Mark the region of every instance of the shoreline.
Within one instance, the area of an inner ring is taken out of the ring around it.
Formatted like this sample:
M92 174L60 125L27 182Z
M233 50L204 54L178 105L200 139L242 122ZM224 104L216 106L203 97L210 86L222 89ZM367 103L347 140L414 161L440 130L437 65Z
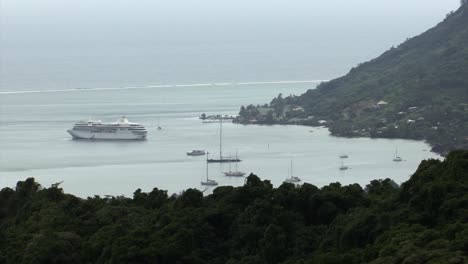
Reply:
M277 122L279 123L249 123L233 121L233 123L243 125L258 125L262 126L285 125L289 125L309 127L316 128L326 128L331 136L339 138L346 138L350 139L355 138L383 139L391 139L406 140L410 140L420 142L422 142L426 144L430 147L429 151L438 155L445 158L450 151L456 150L457 149L447 150L444 148L438 151L437 144L434 144L425 139L420 139L405 137L389 137L367 136L360 136L344 135L335 133L331 131L329 126L323 125L318 126L314 125L301 124L284 122L283 123Z

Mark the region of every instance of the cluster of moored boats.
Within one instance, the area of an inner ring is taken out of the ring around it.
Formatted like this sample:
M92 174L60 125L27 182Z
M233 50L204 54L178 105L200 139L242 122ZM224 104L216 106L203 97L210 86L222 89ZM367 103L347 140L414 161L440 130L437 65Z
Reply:
M209 163L209 152L207 152L206 155L206 179L203 181L201 181L201 185L208 186L217 186L218 184L218 182L212 179L209 179L208 173ZM226 171L222 173L226 176L233 177L241 177L245 176L246 173L238 170L238 163L236 162L235 170L233 171L231 167L231 163L229 163L229 171Z
M219 122L220 126L219 149L219 158L209 158L209 153L204 150L199 149L195 149L191 151L186 153L189 156L201 156L206 155L206 179L200 183L206 186L216 186L219 184L215 180L209 179L208 174L208 163L229 163L229 171L222 172L225 176L234 177L243 177L246 173L238 170L238 164L241 160L238 157L237 151L235 158L231 157L232 156L227 157L223 156L222 147L222 126L223 120L227 120L220 117ZM231 165L234 161L235 165L235 170L232 170L232 165Z
M341 166L338 168L343 171L346 170L350 169L349 166L345 165L344 163L344 159L346 159L350 157L346 154L341 154L339 157L341 161ZM394 162L400 162L404 160L398 155L398 149L396 149L393 159Z
M86 122L82 121L75 124L72 128L66 131L75 139L82 139L127 140L145 140L147 137L147 129L141 124L129 122L124 115L115 122L111 123L105 123L99 120L92 120L90 119ZM217 119L220 125L219 152L219 158L209 158L209 153L201 149L195 149L186 153L189 156L206 156L206 180L201 182L202 185L211 186L216 186L219 184L214 180L208 178L208 163L229 163L229 171L222 172L225 176L234 177L243 177L246 173L238 170L238 162L242 161L239 160L237 151L235 158L231 157L224 157L222 151L222 126L223 120L227 121L231 121L233 117L227 116L222 116L218 115L214 116L206 116L204 113L199 119L206 120L215 120ZM298 183L302 181L299 177L293 175L293 164L291 160L290 174L283 182L294 183ZM350 157L346 154L341 154L339 157L342 165L338 169L342 171L349 170L348 166L344 164L344 160ZM398 155L398 149L396 149L393 159L394 162L400 162L404 160ZM231 165L234 161L235 165L235 169L233 171ZM158 120L157 129L162 130Z

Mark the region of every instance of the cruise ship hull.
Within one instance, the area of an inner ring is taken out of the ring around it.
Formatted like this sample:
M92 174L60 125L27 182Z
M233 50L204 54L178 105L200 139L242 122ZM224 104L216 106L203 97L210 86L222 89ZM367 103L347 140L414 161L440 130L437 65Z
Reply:
M125 130L121 131L119 131L119 130L114 133L99 132L83 131L70 130L72 129L66 131L74 138L72 139L89 139L94 140L92 139L107 140L145 140L146 138L146 134L142 135L138 135Z

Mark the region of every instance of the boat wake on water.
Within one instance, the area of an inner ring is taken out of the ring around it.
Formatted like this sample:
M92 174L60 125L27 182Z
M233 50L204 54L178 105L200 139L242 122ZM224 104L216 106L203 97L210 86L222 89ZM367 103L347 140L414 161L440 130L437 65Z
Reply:
M226 83L222 82L216 83L209 83L187 84L165 84L157 85L135 86L113 87L102 87L80 88L59 89L39 90L30 90L8 91L0 91L0 95L19 94L44 93L72 92L89 91L95 91L118 90L143 89L165 88L176 87L194 87L227 86L245 85L280 84L293 84L316 83L325 82L329 80L291 80L287 81L274 81L252 82L240 82Z

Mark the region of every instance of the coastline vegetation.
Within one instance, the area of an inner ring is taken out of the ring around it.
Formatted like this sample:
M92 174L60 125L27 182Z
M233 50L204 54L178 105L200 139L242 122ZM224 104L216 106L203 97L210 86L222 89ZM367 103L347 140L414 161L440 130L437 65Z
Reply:
M321 84L315 89L311 89L299 96L290 95L285 97L281 94L272 100L269 104L242 106L236 122L244 124L295 124L328 127L332 135L350 137L367 137L398 138L424 140L432 145L432 150L443 155L454 149L468 149L468 7L463 0L462 5L458 10L447 15L446 19L435 27L416 37L409 39L397 47L393 47L376 59L363 63L352 69L347 75Z

